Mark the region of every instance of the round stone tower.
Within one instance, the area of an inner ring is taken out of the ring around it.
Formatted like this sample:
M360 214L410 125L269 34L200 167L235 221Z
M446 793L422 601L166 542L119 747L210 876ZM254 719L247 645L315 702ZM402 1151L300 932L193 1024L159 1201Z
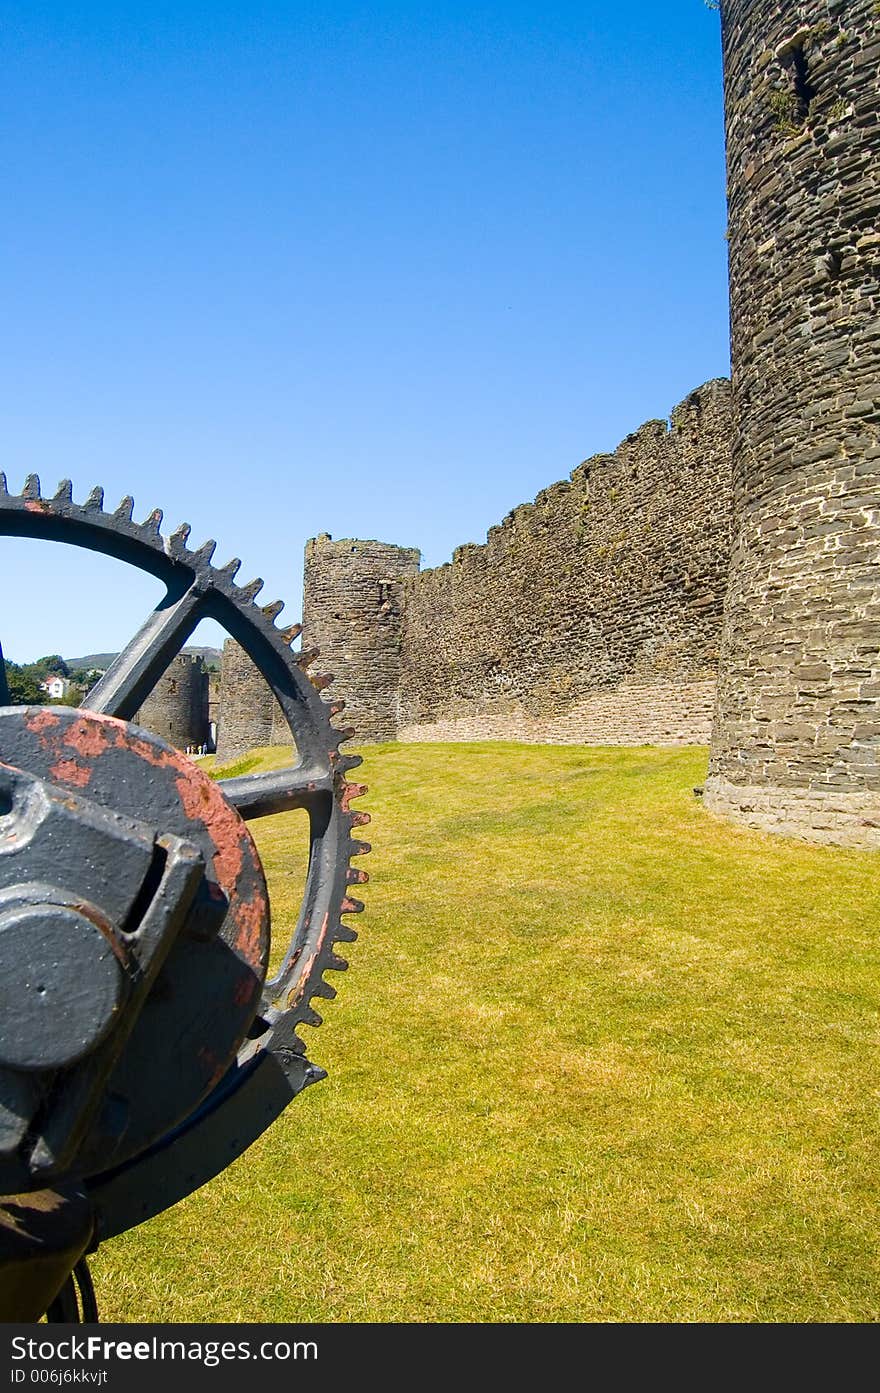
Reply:
M208 714L208 675L201 657L182 654L175 658L135 717L135 721L179 749L200 745L209 741Z
M877 81L880 23L875 0L722 0L729 213L735 535L722 641L717 704L705 801L710 809L767 830L849 845L880 846L880 480L880 126Z
M230 638L225 641L222 656L219 710L217 726L217 756L220 763L235 758L252 748L267 746L273 743L273 722L277 704L267 681L237 642ZM288 731L287 741L292 739Z
M316 667L335 676L328 695L346 700L344 724L354 727L354 743L392 740L397 734L400 673L400 645L404 579L419 573L420 551L370 540L346 539L334 542L328 533L306 542L303 601L303 647L321 650Z

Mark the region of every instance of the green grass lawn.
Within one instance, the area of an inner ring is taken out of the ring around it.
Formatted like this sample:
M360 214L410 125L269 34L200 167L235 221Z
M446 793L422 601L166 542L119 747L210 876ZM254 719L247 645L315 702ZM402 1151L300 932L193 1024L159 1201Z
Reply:
M877 854L811 847L735 828L709 818L691 792L705 775L706 751L525 746L498 744L372 746L360 772L370 786L371 883L348 975L332 974L339 1001L319 1003L326 1024L305 1031L310 1055L331 1077L302 1095L260 1141L223 1175L170 1212L104 1246L93 1265L104 1320L423 1321L869 1321L880 1319L880 1031L879 879ZM278 925L293 915L305 838L297 814L256 823ZM265 766L282 763L283 751L261 754Z

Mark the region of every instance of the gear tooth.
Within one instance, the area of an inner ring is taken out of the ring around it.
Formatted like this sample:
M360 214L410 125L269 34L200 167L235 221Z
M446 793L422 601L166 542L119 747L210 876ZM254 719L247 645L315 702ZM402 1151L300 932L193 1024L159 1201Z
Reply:
M186 522L182 522L173 532L169 540L171 545L180 548L185 548L189 537L191 533L191 528L190 524Z
M341 742L349 740L355 735L355 727L344 727L336 730L339 741ZM331 706L331 714L333 709Z
M87 498L83 506L84 511L97 512L103 511L104 491L101 486L95 486L89 493Z
M289 645L302 633L302 624L296 623L282 630L280 635L283 641Z
M369 880L369 874L365 871L359 868L351 866L347 868L346 878L347 884L366 884Z
M312 674L309 679L316 690L321 691L325 690L334 680L333 674Z
M41 500L41 487L38 475L34 474L29 474L26 478L22 492L22 497L31 500Z
M152 510L141 526L141 530L155 536L159 535L164 512L158 508Z
M358 914L362 912L364 908L364 903L346 894L343 900L340 913L347 913Z
M335 999L337 995L337 991L333 986L320 978L316 983L313 989L313 995L324 999L331 1000Z
M351 855L357 856L369 854L372 849L372 844L365 842L351 841Z
M363 764L363 757L359 755L350 754L345 754L340 758L339 768L344 772L350 771L358 767Z
M194 554L195 559L206 564L210 563L216 549L217 544L214 539L208 539L198 548Z
M120 502L115 511L114 518L121 521L131 522L134 504L134 498L130 495L126 495Z
M360 826L364 826L370 824L372 816L368 813L355 810L351 810L349 814L350 818L350 824L352 828Z
M352 799L362 797L367 791L367 786L354 782L348 781L343 783L341 793L341 805L344 812L351 812L350 804ZM340 764L344 761L340 760Z
M347 942L352 942L356 940L358 936L357 931L345 924L340 923L337 929L335 937L336 941Z
M333 700L329 707L329 715L334 716L340 714L346 707L345 699L339 698Z
M322 1017L309 1005L303 1005L299 1011L299 1016L302 1023L314 1026L320 1026L322 1023Z
M70 479L62 479L59 483L52 502L63 503L72 503L72 483Z
M305 669L313 663L319 655L319 651L316 647L309 649L301 649L299 653L296 657L296 662L301 669Z
M276 600L262 607L262 612L264 616L270 623L274 623L284 606L283 600Z
M327 963L327 968L332 970L343 971L348 969L348 961L334 953L329 953Z
M240 595L242 599L252 601L262 588L264 583L261 577L256 578L240 587Z
M219 569L219 574L229 580L233 580L241 565L240 558L234 557Z

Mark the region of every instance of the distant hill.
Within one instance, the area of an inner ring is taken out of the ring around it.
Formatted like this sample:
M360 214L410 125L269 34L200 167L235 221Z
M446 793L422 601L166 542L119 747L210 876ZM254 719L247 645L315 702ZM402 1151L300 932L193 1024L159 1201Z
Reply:
M69 658L64 659L70 671L97 669L106 670L117 656L116 652L87 654L81 657ZM197 656L201 656L208 667L220 667L221 651L213 647L188 646L183 649L182 653Z

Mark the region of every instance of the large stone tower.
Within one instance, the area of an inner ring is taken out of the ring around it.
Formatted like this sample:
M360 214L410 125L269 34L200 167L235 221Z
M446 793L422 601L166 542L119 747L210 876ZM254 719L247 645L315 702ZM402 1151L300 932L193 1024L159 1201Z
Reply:
M334 541L327 533L306 542L303 601L303 648L319 648L318 668L335 676L331 694L346 699L345 724L354 727L356 742L394 740L398 727L398 715L403 578L418 574L421 552L376 541L352 539Z
M755 827L853 845L880 846L880 400L880 13L872 0L722 0L728 175L736 531L727 599L706 805Z
M252 748L272 745L277 703L265 678L255 666L241 646L230 637L224 644L221 670L219 716L217 734L217 758L221 763L237 757ZM292 740L288 731L287 740Z
M209 735L208 714L208 675L201 656L181 654L174 659L136 715L135 721L179 749L208 742Z

